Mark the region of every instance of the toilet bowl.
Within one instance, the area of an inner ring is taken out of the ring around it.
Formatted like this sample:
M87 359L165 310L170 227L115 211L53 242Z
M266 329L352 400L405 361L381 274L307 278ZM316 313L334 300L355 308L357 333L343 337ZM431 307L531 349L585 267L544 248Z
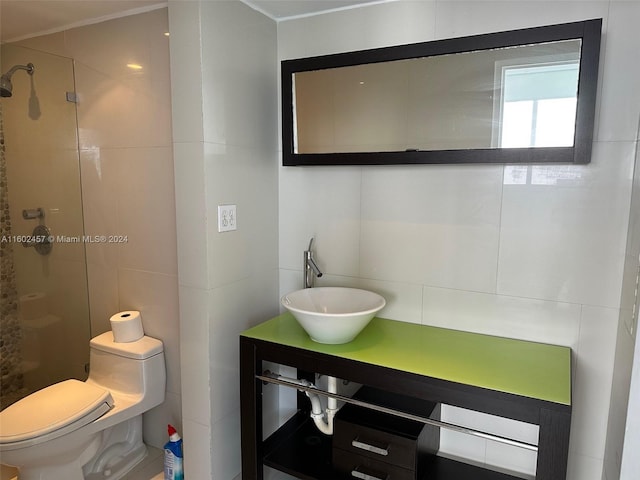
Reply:
M18 468L18 480L116 480L121 478L146 456L147 449L142 440L142 414L164 401L166 376L162 341L146 336L134 342L116 343L110 331L93 338L90 343L90 373L86 382L67 380L45 388L19 401L0 412L0 458L2 463Z

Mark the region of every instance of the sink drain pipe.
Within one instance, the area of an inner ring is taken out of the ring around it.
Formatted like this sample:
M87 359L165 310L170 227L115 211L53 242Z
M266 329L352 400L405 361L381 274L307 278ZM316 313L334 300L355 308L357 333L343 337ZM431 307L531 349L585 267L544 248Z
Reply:
M324 434L329 435L333 435L334 417L338 410L337 405L337 399L333 397L327 397L328 405L326 411L326 420L320 401L320 396L317 394L311 394L307 390L306 394L310 399L312 407L312 411L311 416L317 428ZM337 393L337 377L327 376L328 382L328 393Z
M319 431L326 435L333 435L334 418L338 410L337 401L335 397L327 396L327 407L326 412L323 410L319 394L314 393L308 389L318 388L311 382L306 380L287 377L276 374L277 378L295 384L306 387L305 393L310 400L311 404L311 412L310 416L314 422ZM337 378L332 376L327 376L328 384L327 389L328 393L337 394Z

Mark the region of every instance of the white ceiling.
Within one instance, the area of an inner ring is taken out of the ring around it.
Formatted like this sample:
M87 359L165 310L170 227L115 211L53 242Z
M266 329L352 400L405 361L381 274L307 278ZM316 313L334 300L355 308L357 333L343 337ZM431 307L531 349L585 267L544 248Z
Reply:
M72 27L118 16L127 11L143 10L162 2L162 0L0 0L0 41L9 41L39 34L43 34L62 30L66 27Z
M276 20L297 16L308 15L331 10L347 8L370 3L380 3L382 0L240 0Z
M0 0L0 41L11 41L37 35L50 33L85 24L93 23L128 14L143 12L167 4L162 0ZM241 0L250 6L276 20L295 16L308 15L324 11L351 7L368 3L378 3L385 0ZM211 1L224 1L222 0L207 0Z

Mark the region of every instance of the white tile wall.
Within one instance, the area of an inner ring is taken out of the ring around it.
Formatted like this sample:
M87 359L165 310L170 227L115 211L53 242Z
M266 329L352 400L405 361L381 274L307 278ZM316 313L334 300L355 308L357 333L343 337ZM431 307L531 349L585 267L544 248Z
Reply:
M323 167L316 169L303 168L281 169L279 189L280 201L280 226L279 247L281 268L301 270L302 252L308 247L310 239L314 238L314 250L328 252L317 259L319 267L325 271L340 275L355 276L359 269L358 251L360 228L358 219L360 215L360 194L361 174L358 169L348 167L343 169L339 168ZM332 188L325 188L328 183Z
M640 435L637 422L638 412L636 408L638 395L637 383L631 375L637 371L639 359L637 339L638 310L637 289L637 277L640 266L640 146L640 133L636 133L635 156L635 164L631 210L627 240L617 344L613 381L604 467L606 480L619 478L626 479L639 469L635 453ZM615 15L611 21L619 18ZM628 10L622 10L628 14Z
M359 277L446 287L475 291L495 292L500 219L502 166L443 166L424 169L412 167L372 168L362 172L359 261L360 265Z
M640 343L636 342L634 348L634 352L633 369L629 394L629 407L626 418L625 427L625 440L621 450L615 451L612 456L616 461L621 457L621 461L618 468L621 480L632 479L637 473L639 464L637 453L640 442L640 418L637 407L640 396L640 371L637 366L640 365Z
M639 42L637 36L632 33L637 25L637 19L640 14L640 4L635 1L611 0L607 21L608 25L605 41L605 54L602 58L601 70L603 79L601 87L599 118L597 125L597 141L632 141L637 139L638 125L638 108L640 104L635 80L640 74L640 67L636 62L630 61L638 47Z
M528 298L489 294L441 288L425 287L424 292L422 315L422 323L440 327L527 340L537 342L545 342L577 348L580 329L581 305L540 300Z
M637 434L627 433L627 414L630 396L630 385L629 380L632 374L635 338L630 336L626 330L624 323L621 318L618 327L618 339L616 345L616 356L612 384L611 406L607 428L607 436L604 463L604 480L614 480L620 478L621 464L625 441L629 442L628 450L632 448L633 442L632 438L637 438ZM634 459L633 454L628 459ZM629 411L634 412L633 406ZM632 466L633 470L638 469Z
M615 307L619 306L625 244L629 210L634 147L632 142L595 142L591 164L584 166L547 167L531 167L540 170L540 185L504 185L498 271L498 293L568 302Z
M570 449L574 452L596 458L603 459L607 426L607 413L609 409L617 330L618 310L584 305L582 309L579 342L575 353L577 360L574 372L575 383L573 393L573 407L571 440Z
M299 286L301 275L300 255L312 235L317 238L316 256L326 275L318 283L363 286L383 293L389 302L383 313L395 319L571 346L574 351L574 410L568 479L575 480L602 478L613 375L628 220L640 100L638 65L629 61L638 45L635 25L640 19L639 2L599 1L556 2L526 0L518 1L399 1L278 23L278 56L285 59L602 17L604 21L594 152L591 165L535 167L537 184L513 185L505 184L502 166L438 166L311 168L280 167L280 243L281 295ZM471 440L462 453L478 460L530 473L532 461ZM453 441L444 446L452 451L465 444ZM514 426L506 426L503 434L514 433ZM620 436L620 427L610 435Z
M233 479L240 471L240 426L238 372L238 336L241 331L278 313L278 210L277 172L276 23L239 2L176 2L170 4L174 147L182 349L181 354L184 423L185 475L196 479ZM237 204L237 231L217 233L217 206L221 204Z
M609 13L609 1L579 1L581 0L557 2L550 0L517 0L505 2L501 1L445 0L435 2L437 6L435 17L436 30L436 38L444 38L469 35L535 26L561 23L596 18L602 18L606 20Z

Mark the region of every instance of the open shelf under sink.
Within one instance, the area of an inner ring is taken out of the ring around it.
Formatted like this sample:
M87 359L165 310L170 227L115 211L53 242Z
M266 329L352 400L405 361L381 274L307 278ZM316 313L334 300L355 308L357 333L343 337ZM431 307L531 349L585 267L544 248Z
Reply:
M263 460L265 465L303 480L348 480L354 478L334 470L332 463L332 437L320 433L306 413L299 411L279 429L270 436L263 444L264 450ZM452 460L434 454L430 458L425 470L419 480L520 480L520 478Z

